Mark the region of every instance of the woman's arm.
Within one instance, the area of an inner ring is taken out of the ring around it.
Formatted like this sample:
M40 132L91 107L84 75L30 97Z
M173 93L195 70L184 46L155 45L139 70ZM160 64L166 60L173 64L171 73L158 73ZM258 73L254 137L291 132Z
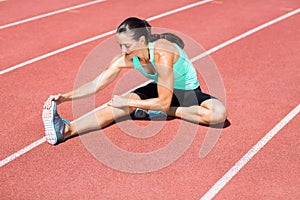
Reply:
M174 79L173 64L177 58L176 54L173 49L171 50L166 46L165 42L161 43L156 42L156 46L158 50L155 51L155 61L156 69L158 73L158 82L157 86L158 92L158 97L144 100L127 99L127 98L119 96L114 96L112 100L111 105L117 107L123 107L125 106L136 107L149 110L160 110L165 111L169 110L173 95Z
M62 96L65 96L66 101L71 100L73 100L86 97L94 94L103 89L108 85L115 80L122 68L126 67L125 61L125 57L121 55L121 56L116 57L111 63L109 67L99 75L93 80L80 87L79 88L65 94Z
M115 79L118 75L121 69L122 68L116 67L109 67L93 80L74 90L65 94L63 94L63 96L66 102L67 101L74 100L86 97L94 94L101 90L111 83L111 82L115 80Z
M45 103L44 107L51 106L51 101L56 101L57 103L58 104L64 102L82 98L92 95L96 93L107 86L108 85L115 80L122 68L126 67L125 58L124 56L119 56L114 59L113 60L109 67L93 80L74 90L64 94L52 95L51 95Z

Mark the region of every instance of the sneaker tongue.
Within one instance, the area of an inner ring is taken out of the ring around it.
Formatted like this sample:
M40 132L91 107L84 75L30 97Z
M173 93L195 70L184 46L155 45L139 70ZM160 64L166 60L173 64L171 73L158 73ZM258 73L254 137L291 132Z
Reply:
M62 119L59 115L56 115L54 118L54 124L57 131L58 129L60 134L61 133L61 129L64 128L64 123Z

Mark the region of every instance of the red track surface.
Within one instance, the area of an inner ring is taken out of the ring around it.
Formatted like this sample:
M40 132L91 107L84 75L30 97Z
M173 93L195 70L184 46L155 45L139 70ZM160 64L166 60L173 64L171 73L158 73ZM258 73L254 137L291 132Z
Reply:
M6 165L1 168L0 183L0 199L7 199L199 199L258 141L288 113L299 104L300 94L299 86L300 62L299 48L300 44L300 19L298 14L271 26L226 47L211 55L221 74L225 86L231 126L223 130L220 139L210 154L204 159L198 159L199 149L204 139L208 127L198 126L197 134L188 150L176 162L159 171L143 174L131 174L117 171L107 167L97 160L86 150L79 137L54 147L45 143ZM91 50L104 39L101 39L42 60L0 76L1 110L1 160L44 136L41 119L41 108L48 95L71 90L80 65ZM174 1L170 4L159 1L139 2L131 0L122 1L108 0L102 3L38 20L1 30L0 35L0 70L93 36L112 30L125 18L132 15L148 18L194 2L194 1ZM295 199L300 196L299 165L299 141L297 133L299 126L299 114L271 140L217 195L215 199ZM299 7L298 1L217 1L199 6L152 21L152 25L176 30L189 36L208 49ZM148 152L165 145L174 137L180 120L175 119L167 122L161 133L145 140L130 137L119 130L119 125L125 126L131 122L126 121L110 126L103 133L121 148L129 151ZM29 0L24 1L8 1L0 3L5 9L5 14L1 14L1 23L5 24L28 17L78 4L84 1L58 1L54 4L44 1L32 9L22 9L16 14L18 8L34 4L38 1ZM112 86L97 96L97 105L101 105L110 99ZM71 103L59 106L60 114L68 119L72 119ZM136 121L135 124L144 125L148 122Z

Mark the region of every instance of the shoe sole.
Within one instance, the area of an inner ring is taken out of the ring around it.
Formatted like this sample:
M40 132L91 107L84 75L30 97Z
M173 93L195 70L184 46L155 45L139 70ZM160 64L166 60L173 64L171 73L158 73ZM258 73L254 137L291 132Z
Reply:
M48 143L53 145L57 143L57 137L54 126L53 122L53 118L55 109L55 102L52 102L52 105L50 109L43 109L42 116L43 121L45 130L45 133L46 139Z

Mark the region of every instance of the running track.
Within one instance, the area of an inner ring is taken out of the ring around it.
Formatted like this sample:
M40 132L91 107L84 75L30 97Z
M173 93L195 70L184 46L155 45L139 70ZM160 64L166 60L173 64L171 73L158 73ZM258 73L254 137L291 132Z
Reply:
M111 169L98 161L88 152L78 137L54 147L44 143L14 160L2 166L0 178L1 185L0 190L1 199L194 199L209 198L213 196L217 199L296 199L300 196L299 189L299 141L298 137L299 123L299 107L300 91L299 87L300 41L300 19L298 12L213 52L210 55L220 72L226 91L226 103L229 110L230 126L222 130L222 134L213 150L203 159L199 159L198 154L208 128L201 126L197 127L197 133L190 147L178 160L167 167L158 171L142 174L130 174ZM170 4L159 1L124 1L109 0L6 28L0 30L0 67L1 71L62 48L113 30L125 18L133 15L145 18L150 18L197 2L189 0L183 1L175 0ZM2 114L0 118L1 126L1 144L0 159L2 160L43 137L43 128L41 120L41 107L49 94L72 90L78 69L85 58L107 36L69 49L0 75L0 85ZM212 1L170 14L151 21L152 26L165 27L182 32L195 40L208 50L276 18L299 9L300 5L297 1L242 1ZM0 2L1 24L6 24L84 3L88 1L20 1L11 0ZM114 144L129 151L145 152L152 151L167 144L173 138L180 121L176 119L167 122L162 132L145 140L137 139L124 134L117 124L106 128L104 133ZM269 141L230 179L219 191L217 186L227 172L231 173L230 169L236 169L236 163L268 133L275 133ZM109 100L113 86L96 96L98 107ZM59 107L61 115L72 120L72 106L70 102ZM136 124L147 125L146 121L137 121ZM277 128L283 121L284 127ZM122 127L130 122L123 121Z

